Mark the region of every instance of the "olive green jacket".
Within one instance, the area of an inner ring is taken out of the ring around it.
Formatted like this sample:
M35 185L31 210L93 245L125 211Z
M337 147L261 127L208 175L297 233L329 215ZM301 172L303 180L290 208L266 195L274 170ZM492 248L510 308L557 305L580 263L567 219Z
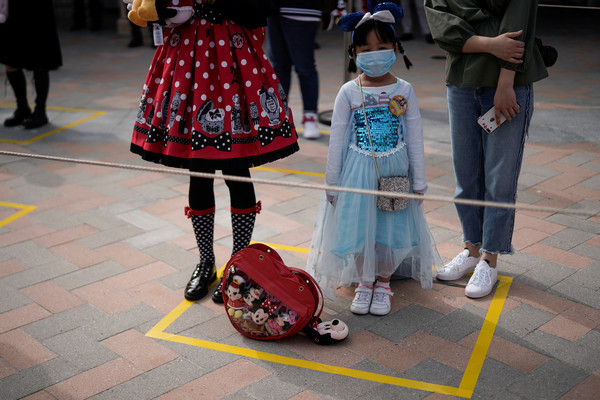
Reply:
M540 80L548 76L541 54L534 42L537 16L537 0L425 0L425 10L432 36L439 47L446 51L446 83L460 87L497 87L500 69L504 68L516 71L514 85L519 86ZM488 53L462 53L463 44L473 35L492 37L508 32L513 32L523 30L523 34L517 39L525 42L524 63L514 64L499 59Z

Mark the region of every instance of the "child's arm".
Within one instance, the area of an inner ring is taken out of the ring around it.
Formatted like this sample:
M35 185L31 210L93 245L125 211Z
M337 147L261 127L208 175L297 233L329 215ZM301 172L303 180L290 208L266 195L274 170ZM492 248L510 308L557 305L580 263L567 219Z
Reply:
M335 186L339 185L339 180L343 165L342 166L344 148L347 141L346 135L351 112L351 103L343 87L336 97L332 116L328 155L326 169L326 184L330 186ZM333 192L327 191L327 197L328 201L333 202L337 196L337 192Z
M406 132L405 137L406 142L410 168L412 179L412 185L414 193L424 193L427 189L427 184L425 176L425 163L423 137L422 122L417 100L416 95L411 85L409 84L409 89L407 97L408 106L405 115Z

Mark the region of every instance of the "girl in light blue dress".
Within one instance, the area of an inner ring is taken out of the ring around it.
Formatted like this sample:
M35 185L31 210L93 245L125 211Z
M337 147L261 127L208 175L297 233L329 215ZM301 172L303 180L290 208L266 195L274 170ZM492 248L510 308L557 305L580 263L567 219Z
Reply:
M409 176L411 193L422 194L428 189L425 177L424 152L421 118L414 90L410 84L389 72L397 52L404 53L391 25L402 17L402 9L393 3L382 3L375 8L373 14L354 13L342 18L338 24L342 30L351 31L353 40L349 50L352 61L349 69L355 71L354 60L362 72L357 78L343 85L336 98L333 113L325 182L329 186L377 190L378 181L373 154L381 177ZM310 249L307 270L316 278L328 298L334 299L337 287L358 283L350 311L357 314L387 315L390 311L392 293L389 283L393 276L410 277L419 281L423 288L431 288L433 276L442 263L426 221L421 200L410 200L407 208L399 211L382 211L376 207L376 196L333 191L326 191L321 202Z

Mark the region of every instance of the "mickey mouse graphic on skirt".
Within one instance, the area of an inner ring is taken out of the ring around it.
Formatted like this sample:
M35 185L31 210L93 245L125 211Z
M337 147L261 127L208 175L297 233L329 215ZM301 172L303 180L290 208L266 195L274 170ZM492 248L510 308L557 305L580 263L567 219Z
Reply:
M158 46L143 87L139 110L136 117L130 149L144 159L169 166L210 173L220 170L226 175L250 177L249 168L284 158L299 150L296 132L285 94L262 48L265 34L266 17L277 11L269 0L155 0L159 21L164 27L162 38L164 45ZM200 259L185 290L186 299L193 301L205 296L211 283L216 279L215 257L213 249L215 202L212 179L191 177L189 191L189 206L185 208L185 214L191 219L200 252ZM253 183L226 181L230 194L233 241L232 255L249 244L260 205L256 200ZM223 302L220 283L213 296L214 302Z

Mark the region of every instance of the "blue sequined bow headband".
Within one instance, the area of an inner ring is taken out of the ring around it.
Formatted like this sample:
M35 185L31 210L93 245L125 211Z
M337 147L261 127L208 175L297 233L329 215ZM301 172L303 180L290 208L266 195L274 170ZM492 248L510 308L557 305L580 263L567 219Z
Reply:
M343 31L348 32L352 32L357 28L366 22L372 20L383 22L388 24L393 28L393 23L400 21L403 16L403 11L401 7L391 2L385 2L377 5L373 10L373 12L362 13L360 12L348 14L340 19L337 25Z

